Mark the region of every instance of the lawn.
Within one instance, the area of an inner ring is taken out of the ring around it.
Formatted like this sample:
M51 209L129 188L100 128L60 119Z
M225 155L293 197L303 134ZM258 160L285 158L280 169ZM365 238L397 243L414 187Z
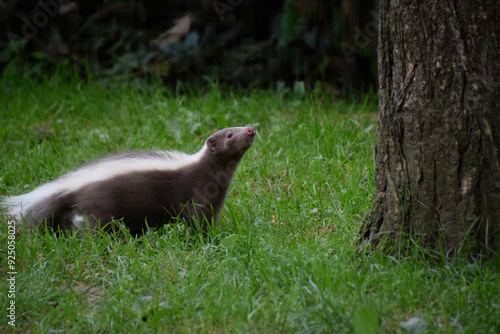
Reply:
M370 208L374 192L373 156L376 133L376 102L373 96L356 102L333 99L320 92L307 95L279 92L221 89L212 81L203 92L175 93L157 83L137 81L119 83L95 79L85 80L60 68L50 76L42 77L8 68L0 80L0 194L13 195L29 191L94 158L126 149L173 149L194 153L216 129L233 126L254 126L257 132L256 140L239 165L218 223L207 236L194 233L182 225L171 225L138 238L126 234L118 237L99 232L95 235L79 233L56 237L49 231L22 232L16 235L14 269L17 274L11 275L7 260L9 235L5 216L0 233L2 309L0 331L16 333L282 333L500 333L500 261L428 260L417 246L409 257L387 256L375 251L367 255L357 246L357 235L363 216ZM15 300L15 328L9 324L7 307ZM15 297L9 293L12 275L15 279Z

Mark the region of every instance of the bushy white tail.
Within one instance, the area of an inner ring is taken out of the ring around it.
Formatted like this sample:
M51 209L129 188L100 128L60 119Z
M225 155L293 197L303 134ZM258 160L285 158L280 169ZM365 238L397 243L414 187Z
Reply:
M2 198L1 206L7 209L8 215L20 223L24 219L30 227L36 224L37 217L43 218L42 206L40 204L50 201L50 199L56 197L58 192L58 188L55 182L51 182L43 185L28 193L22 195L6 197Z

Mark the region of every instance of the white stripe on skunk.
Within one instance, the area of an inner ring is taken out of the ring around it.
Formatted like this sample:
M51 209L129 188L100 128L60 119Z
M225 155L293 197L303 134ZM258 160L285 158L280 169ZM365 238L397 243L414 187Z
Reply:
M129 151L106 157L89 163L25 194L17 196L4 197L1 205L9 210L9 214L20 223L24 218L30 227L34 227L44 220L51 220L62 228L79 228L85 226L85 215L93 227L111 220L124 218L126 225L131 229L139 230L146 226L144 219L148 219L148 226L157 226L170 221L182 212L188 202L206 209L211 206L215 219L223 202L233 173L242 156L251 145L255 135L254 128L227 128L217 132L208 138L200 151L191 155L176 151ZM60 226L68 223L72 226ZM172 213L165 213L170 209ZM194 213L188 209L190 215Z

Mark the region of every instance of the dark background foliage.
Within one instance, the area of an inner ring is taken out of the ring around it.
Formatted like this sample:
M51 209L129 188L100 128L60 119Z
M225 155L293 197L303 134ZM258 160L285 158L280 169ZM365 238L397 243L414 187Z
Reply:
M26 0L22 1L0 1L0 24L3 32L0 37L0 66L2 70L15 59L22 64L36 65L37 70L42 71L62 61L76 65L83 75L90 74L115 78L151 76L158 77L168 85L196 86L210 78L226 84L246 87L293 88L306 90L317 87L336 94L355 91L363 92L375 89L376 69L377 1L341 0L279 0L275 1L255 0L116 0L104 1Z

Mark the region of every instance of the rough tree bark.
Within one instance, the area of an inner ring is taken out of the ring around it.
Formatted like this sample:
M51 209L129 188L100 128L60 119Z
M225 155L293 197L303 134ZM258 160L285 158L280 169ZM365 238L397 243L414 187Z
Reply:
M379 80L379 112L377 140L375 157L376 193L372 210L366 217L361 232L361 239L375 247L386 241L399 246L410 237L419 241L421 246L451 255L461 251L473 256L488 250L498 251L500 242L500 50L500 3L496 0L458 0L395 1L381 0L380 5L380 24L378 54Z

